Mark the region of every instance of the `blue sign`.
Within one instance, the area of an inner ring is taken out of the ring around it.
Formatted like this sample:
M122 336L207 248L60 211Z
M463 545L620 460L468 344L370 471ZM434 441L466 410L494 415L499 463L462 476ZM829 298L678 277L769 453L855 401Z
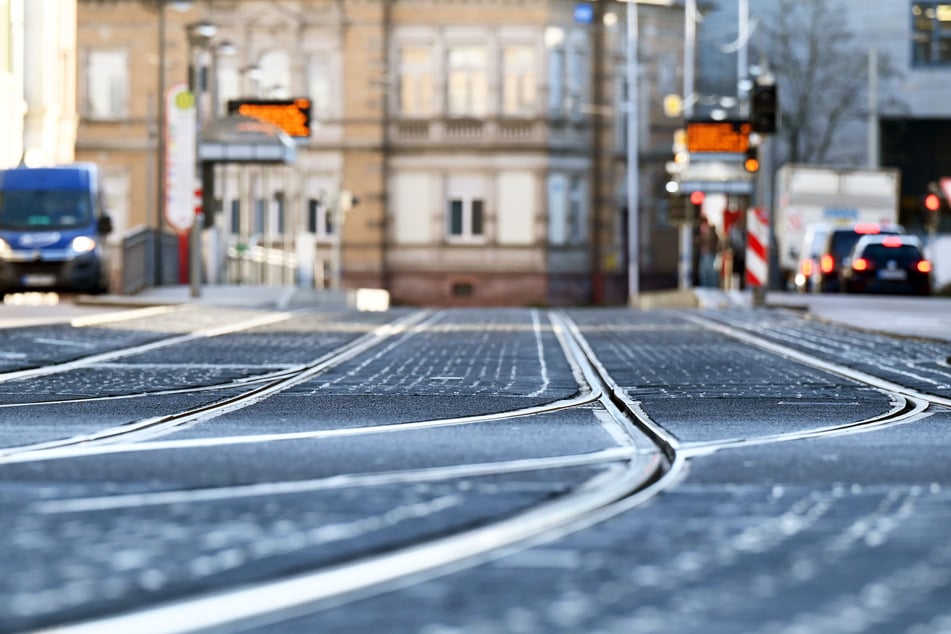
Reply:
M823 218L826 219L831 220L854 221L858 219L858 210L854 208L842 208L828 207L823 209Z
M592 4L585 3L583 4L577 4L574 9L574 21L579 24L590 24L593 22L594 14L594 8Z

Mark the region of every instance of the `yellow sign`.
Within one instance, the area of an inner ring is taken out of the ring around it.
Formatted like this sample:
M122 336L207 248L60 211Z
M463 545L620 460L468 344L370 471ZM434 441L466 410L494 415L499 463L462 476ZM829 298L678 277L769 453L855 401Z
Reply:
M752 130L750 122L724 121L687 122L687 151L693 153L711 152L716 153L745 153L749 147L749 135Z

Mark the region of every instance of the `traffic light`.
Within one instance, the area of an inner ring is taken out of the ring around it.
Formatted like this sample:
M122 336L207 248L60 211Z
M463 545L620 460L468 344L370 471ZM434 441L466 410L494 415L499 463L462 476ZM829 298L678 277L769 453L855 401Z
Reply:
M777 86L773 84L754 84L751 95L751 117L752 131L760 133L775 133L777 128L778 102Z
M760 168L760 162L758 158L758 146L750 146L746 152L744 162L744 169L749 173L756 173Z
M702 214L702 205L705 198L704 192L700 191L694 191L690 193L688 200L690 204L688 212L690 215L691 222L695 222Z
M680 224L688 221L687 212L686 197L680 194L675 193L668 196L668 221L672 224Z
M926 210L930 212L939 212L941 205L940 197L936 193L932 192L926 195L924 199L924 205Z
M937 184L932 182L928 186L928 193L923 197L922 202L924 209L924 216L923 220L924 228L930 233L936 232L940 222L940 217L945 207L945 205L939 192Z

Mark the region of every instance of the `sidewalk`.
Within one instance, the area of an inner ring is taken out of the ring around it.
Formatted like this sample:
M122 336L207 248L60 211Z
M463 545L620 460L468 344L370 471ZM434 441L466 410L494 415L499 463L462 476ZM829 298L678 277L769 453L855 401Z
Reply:
M380 294L386 292L373 289L342 290L310 289L291 286L245 285L203 285L197 289L198 293L194 295L189 285L169 285L157 287L149 287L134 295L83 295L75 297L75 304L126 307L130 308L193 303L225 307L266 308L282 310L303 306L347 307L362 310L385 310L389 305L389 298Z

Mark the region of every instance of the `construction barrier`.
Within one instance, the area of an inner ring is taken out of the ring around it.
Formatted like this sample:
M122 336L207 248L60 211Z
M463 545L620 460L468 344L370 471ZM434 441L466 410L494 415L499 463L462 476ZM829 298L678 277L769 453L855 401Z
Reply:
M769 237L768 215L764 209L750 207L747 213L747 237L746 260L745 266L746 270L746 284L750 287L766 287L768 278L768 262L767 258Z

